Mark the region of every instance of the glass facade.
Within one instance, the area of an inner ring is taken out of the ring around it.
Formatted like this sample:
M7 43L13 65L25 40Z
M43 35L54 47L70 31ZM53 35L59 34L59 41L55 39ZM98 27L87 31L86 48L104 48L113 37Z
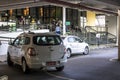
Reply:
M39 28L41 27L35 27L41 25L47 26L47 28L52 27L51 29L53 32L55 25L56 27L57 22L62 23L62 15L63 17L62 7L55 6L49 5L45 5L47 6L32 7L28 7L20 9L14 9L3 11L0 12L0 22L14 23L15 23L14 26L16 26L17 28L21 28L22 26L26 27L23 29L27 29L31 27L29 26L34 24L33 29ZM69 21L71 26L73 23L76 26L78 26L78 10L74 9L66 8L66 21ZM13 26L14 25L9 24L2 24L3 26L7 26L6 28L7 30L8 26ZM1 27L1 23L0 24Z
M78 14L78 10L67 8L66 11L66 21L70 21L72 26L73 23L75 26L78 26L78 17L79 19Z

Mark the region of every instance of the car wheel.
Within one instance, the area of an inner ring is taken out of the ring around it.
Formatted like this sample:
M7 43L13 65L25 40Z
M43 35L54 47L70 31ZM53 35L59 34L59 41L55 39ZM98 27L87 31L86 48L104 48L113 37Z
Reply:
M85 47L83 54L85 55L89 54L89 48L87 47Z
M28 67L25 59L23 59L22 62L22 70L24 73L28 73L29 72L29 68Z
M7 54L7 62L8 66L13 66L13 63L9 54Z
M57 72L58 71L62 71L64 68L64 66L59 66L61 67L56 67Z
M71 57L71 50L69 49L67 49L67 56L68 58Z

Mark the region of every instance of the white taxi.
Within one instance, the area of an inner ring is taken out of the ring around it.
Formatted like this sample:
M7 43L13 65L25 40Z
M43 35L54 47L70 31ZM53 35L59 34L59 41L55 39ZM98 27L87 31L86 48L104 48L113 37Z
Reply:
M46 33L37 33L29 32L27 33L23 33L18 36L14 41L9 43L9 45L7 53L7 62L9 66L12 66L13 64L17 64L21 65L22 69L23 72L26 73L30 71L30 69L37 69L51 67L55 67L57 71L62 71L64 69L64 65L67 60L67 58L65 52L65 48L62 41L60 36L56 34L48 32Z
M88 43L87 43L82 40L77 36L73 35L69 35L65 36L61 36L63 41L66 48L67 57L70 57L72 53L73 54L81 54L82 53L86 55L89 54L89 47Z

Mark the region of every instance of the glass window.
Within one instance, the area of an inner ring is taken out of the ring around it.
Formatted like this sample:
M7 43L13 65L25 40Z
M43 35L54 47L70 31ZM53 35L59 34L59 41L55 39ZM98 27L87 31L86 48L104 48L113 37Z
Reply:
M73 20L70 21L73 21L75 25L78 25L78 10L73 9L72 14Z
M39 10L39 16L42 17L43 17L43 7L40 7Z
M66 20L71 20L72 16L71 18L72 14L71 16L72 13L72 10L67 8L66 11Z
M56 7L50 7L50 17L55 17L56 14L54 13L56 13L55 8Z
M57 19L58 18L60 20L62 20L62 9L63 8L50 5L46 5L48 6L42 6L37 8L38 13L37 11L38 15L38 19L42 22L40 23L47 24L51 23L53 19Z
M80 42L78 43L84 42L79 38L75 38L75 42Z
M19 37L15 39L14 44L15 45L26 45L30 43L30 38L28 37Z
M81 42L83 41L79 38L75 37L70 37L69 39L68 37L68 42L72 42L70 43L75 42Z
M100 26L105 27L105 15L99 15L97 16L96 17L96 24L95 22L96 26Z
M49 17L50 11L50 10L49 6L44 6L44 17Z
M22 9L17 9L17 15L20 15L21 17L22 13Z
M62 41L60 37L58 36L34 36L33 39L33 43L37 45L57 45L61 44Z
M70 43L75 42L75 38L71 37L69 37L68 40L68 42L72 42Z
M20 41L20 45L26 45L30 43L30 38L28 37L21 37Z
M78 25L78 10L74 9L67 8L66 11L66 20L69 21L76 26Z
M34 19L36 16L36 7L31 7L30 10L30 14Z
M16 38L13 43L15 45L19 45L20 43L20 38Z
M80 20L81 23L81 27L85 27L87 22L87 21L86 17L80 17L81 22Z
M58 19L62 20L62 8L60 7L56 7L56 18L60 18Z

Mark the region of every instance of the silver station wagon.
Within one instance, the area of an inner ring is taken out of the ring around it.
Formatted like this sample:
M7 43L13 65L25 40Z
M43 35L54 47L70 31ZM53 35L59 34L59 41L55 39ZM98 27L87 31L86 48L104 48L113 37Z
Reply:
M7 53L7 62L9 66L13 66L13 64L17 64L21 65L22 69L23 72L26 73L30 71L30 69L40 69L50 67L55 67L57 71L62 71L64 69L64 65L66 61L67 63L67 59L65 48L62 41L60 36L54 33L49 32L45 33L40 33L26 32L28 33L23 33L19 35L16 39L13 40L15 41L10 42L9 45Z

